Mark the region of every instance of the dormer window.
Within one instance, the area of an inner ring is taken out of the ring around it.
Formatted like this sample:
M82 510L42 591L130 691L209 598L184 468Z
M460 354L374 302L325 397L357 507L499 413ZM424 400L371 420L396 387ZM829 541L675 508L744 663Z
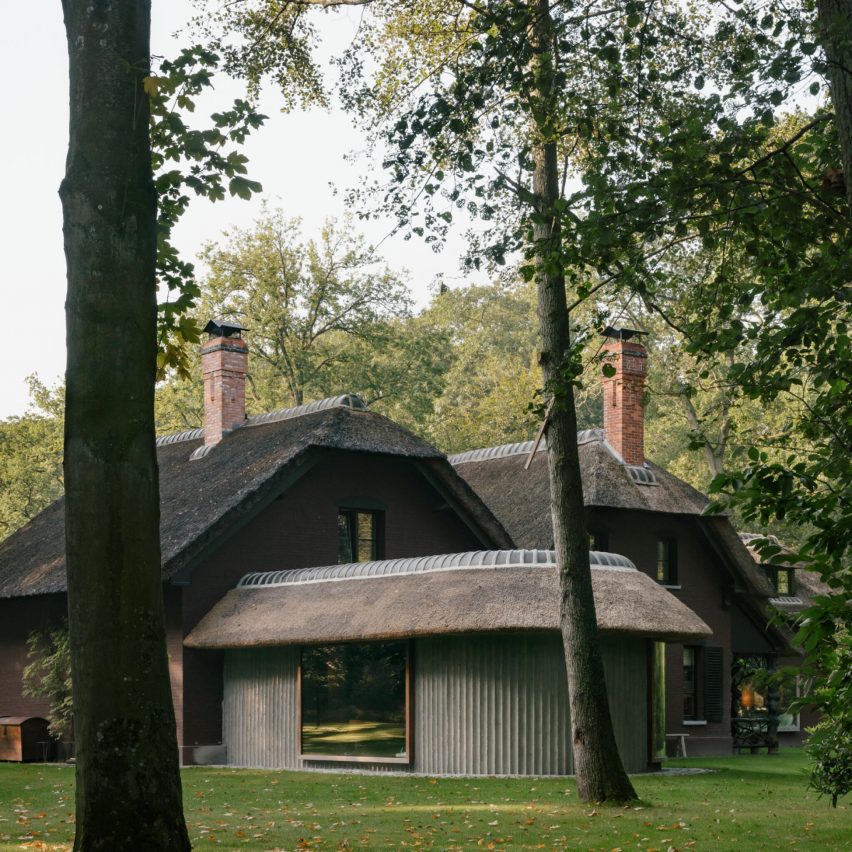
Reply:
M676 586L678 582L677 575L677 552L676 541L671 538L659 538L657 542L657 559L656 578L659 583L666 586Z
M776 595L782 597L790 597L795 595L794 569L787 567L764 565L764 569Z
M365 510L350 508L340 508L338 514L338 560L340 564L371 561L383 558L382 533L383 512L374 510Z

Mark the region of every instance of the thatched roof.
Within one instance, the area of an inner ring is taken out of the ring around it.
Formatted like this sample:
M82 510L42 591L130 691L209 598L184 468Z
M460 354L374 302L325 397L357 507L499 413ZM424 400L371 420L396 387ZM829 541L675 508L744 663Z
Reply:
M247 576L238 587L227 593L191 632L184 643L194 648L233 648L276 645L376 640L430 635L523 630L559 631L559 601L558 576L552 551L489 551L338 566ZM684 640L710 636L711 630L696 614L622 556L592 554L592 576L598 623L601 632L663 639Z
M164 580L189 567L235 525L248 519L289 486L294 470L306 460L306 454L340 450L405 457L414 461L481 534L484 545L511 546L511 540L481 501L456 473L439 451L382 415L366 410L361 402L349 396L251 418L244 426L230 433L201 458L190 459L203 446L201 430L193 430L159 440L157 450L160 470L161 540ZM56 592L66 589L64 554L64 500L60 499L0 544L0 598Z
M449 460L494 513L519 547L549 547L554 544L550 516L550 496L546 449L542 441L527 470L525 465L533 448L533 441L477 450L450 456ZM591 429L577 433L585 505L592 507L607 507L677 514L700 515L708 504L707 498L682 480L650 462L642 467L625 465L604 439L603 429Z
M578 443L585 505L592 507L614 508L692 516L720 554L744 591L764 599L773 593L769 582L757 566L725 515L710 516L702 514L709 504L707 498L682 480L650 462L641 467L626 465L606 441L602 428L578 431ZM449 461L489 507L510 535L516 547L551 548L554 542L550 508L549 476L545 443L541 443L533 455L528 470L525 465L534 447L533 441L475 450L449 457Z

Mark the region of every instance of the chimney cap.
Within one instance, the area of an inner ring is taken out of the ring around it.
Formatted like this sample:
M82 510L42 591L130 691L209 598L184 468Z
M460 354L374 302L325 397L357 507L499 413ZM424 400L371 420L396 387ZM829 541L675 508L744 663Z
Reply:
M205 326L203 331L209 334L210 338L222 337L227 338L241 338L241 332L249 329L234 321L216 318L212 318Z
M649 334L647 332L636 329L622 328L616 328L612 326L607 326L602 333L605 337L617 340L627 341L634 337Z

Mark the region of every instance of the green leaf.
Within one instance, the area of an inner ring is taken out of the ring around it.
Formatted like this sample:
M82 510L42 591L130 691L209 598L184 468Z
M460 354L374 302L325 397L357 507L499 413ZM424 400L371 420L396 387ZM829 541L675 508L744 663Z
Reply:
M257 193L262 191L262 186L259 182L250 180L241 176L235 176L229 183L229 191L232 196L237 196L245 200L250 200L253 193Z

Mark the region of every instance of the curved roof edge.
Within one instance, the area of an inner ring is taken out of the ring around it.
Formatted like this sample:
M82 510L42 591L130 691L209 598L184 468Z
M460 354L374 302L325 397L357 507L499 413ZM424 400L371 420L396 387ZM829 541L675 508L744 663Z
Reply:
M541 566L553 566L555 562L555 552L551 550L490 550L354 563L267 572L255 572L247 574L239 581L238 588L253 587L270 588L291 585L339 580L365 579L386 576L396 576L466 569L510 568ZM636 566L627 558L618 554L596 551L589 551L591 568L621 571L637 571Z
M454 465L520 455L526 455L532 452L536 441L524 441L471 450L448 456L450 463ZM577 430L577 441L578 445L605 440L604 430L600 428ZM542 437L536 449L537 453L547 448L546 439Z

